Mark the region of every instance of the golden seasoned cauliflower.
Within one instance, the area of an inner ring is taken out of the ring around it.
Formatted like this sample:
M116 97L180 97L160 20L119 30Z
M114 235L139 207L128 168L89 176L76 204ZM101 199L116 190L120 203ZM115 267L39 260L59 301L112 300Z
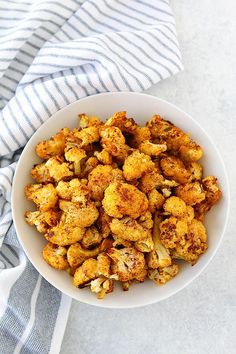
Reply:
M135 242L134 245L137 250L141 252L151 252L154 248L154 244L152 236L150 231L148 231L148 235L147 238L140 240Z
M69 163L64 162L64 159L58 156L57 156L49 158L45 164L45 166L48 168L50 176L57 182L68 177L72 177L73 175L73 171L70 170L70 168Z
M104 238L99 247L100 252L104 252L108 250L108 249L113 247L114 241L114 239L112 238Z
M136 149L133 153L126 158L123 167L123 173L126 180L129 181L134 180L139 178L145 173L152 170L155 166L150 157L150 156L147 155L143 153L141 153L137 150Z
M70 245L77 242L81 240L84 234L85 230L85 229L81 227L76 225L76 221L75 220L71 220L66 213L62 213L62 215L58 224L50 229L45 235L45 238L52 243L62 246Z
M121 112L117 112L106 121L105 126L112 126L117 127L123 132L121 133L126 133L131 134L136 130L137 126L137 125L133 119L134 118L127 118L126 115L126 111L119 111Z
M181 242L182 239L187 235L188 231L188 227L187 223L183 220L179 220L175 217L171 216L160 223L160 237L161 241L166 248L170 248L171 249L176 247L176 243Z
M126 183L114 182L109 185L109 187L105 190L104 197L102 202L105 212L110 216L117 218L121 218L126 215L131 217L135 219L145 213L148 207L148 201L146 195L139 191L136 187Z
M148 127L143 127L137 126L136 129L133 134L129 137L128 138L128 144L133 148L138 148L139 146L142 142L150 140L151 136L151 135L150 131Z
M104 124L100 119L99 117L95 116L88 116L84 113L80 114L79 115L79 125L81 129L87 128L93 126L98 127Z
M98 275L101 275L107 277L107 278L110 277L111 258L104 252L100 253L99 254L97 257L97 269Z
M179 150L180 156L185 162L192 162L197 161L201 158L203 153L201 147L194 142L192 141L191 141L186 145L182 145Z
M202 185L198 182L191 182L184 185L179 185L181 186L176 187L175 192L178 197L185 201L185 203L191 206L193 206L201 202L205 199L206 195L205 191L203 190Z
M45 261L52 267L58 270L64 270L69 268L69 265L67 259L67 251L66 247L56 245L49 242L48 242L43 249L42 254Z
M184 217L184 216L187 212L187 208L186 204L183 200L178 197L174 196L172 196L167 199L166 200L163 206L163 208L165 212L174 216L178 218Z
M91 291L97 294L97 298L99 299L103 299L104 298L106 294L111 293L113 290L113 281L112 279L108 279L104 277L99 277L91 281L90 287Z
M31 170L31 177L38 183L44 183L53 182L53 178L50 176L48 168L45 165L45 163L40 163L42 164L36 164Z
M100 207L99 210L99 216L97 220L96 221L96 225L98 229L99 232L103 238L107 238L110 234L110 227L109 225L112 219L104 210L103 207Z
M99 163L98 159L94 156L92 156L88 158L85 162L82 167L82 169L80 177L83 178L87 178L87 177L89 174Z
M26 222L30 225L35 225L37 230L41 233L46 233L51 227L56 226L60 218L60 213L53 210L49 210L44 212L38 211L26 211L25 214L25 218Z
M118 127L110 126L105 126L100 129L101 141L102 147L112 155L122 160L124 160L126 157L128 153L128 146L126 145L125 138L121 131Z
M94 247L99 245L100 244L102 240L102 236L98 231L98 229L94 226L90 226L92 227L87 228L82 240L81 243L84 248L90 249Z
M122 181L123 179L122 171L118 169L113 169L112 166L108 165L99 165L93 169L90 173L88 177L88 186L91 191L93 200L100 201L103 199L105 189L108 187L111 182L115 180L119 180Z
M99 161L101 163L105 165L112 165L113 162L112 157L110 153L104 149L99 152L100 151L96 151L95 150L94 155Z
M203 169L201 165L197 162L190 162L188 165L188 171L190 172L191 176L191 180L194 181L200 181L202 179L202 175Z
M164 179L164 178L159 172L157 168L155 168L152 170L147 172L141 177L140 188L143 193L147 193L154 189L155 188L159 188L163 185Z
M82 264L86 259L91 258L95 258L99 253L99 249L97 248L90 250L82 248L80 244L79 243L75 243L69 246L67 253L67 259L70 266L70 267L75 268L76 268Z
M123 238L118 237L117 235L113 234L112 236L114 240L112 247L118 248L129 247L133 247L133 242L131 241L126 240Z
M44 212L54 208L57 203L58 199L57 193L55 188L54 188L53 184L50 183L46 185L38 184L30 184L25 187L25 194L27 198L35 203L39 209L40 210Z
M157 269L150 269L148 273L149 279L153 280L157 285L162 285L166 283L166 282L170 280L178 274L179 268L177 264L172 264L172 265L165 267L160 267Z
M122 239L124 239L130 241L137 241L145 239L148 237L149 233L148 229L145 228L139 224L136 220L132 219L129 217L125 217L121 219L116 219L114 218L110 224L110 228L113 234L117 236Z
M167 145L164 143L160 144L156 144L152 143L149 141L143 141L139 146L139 150L143 153L150 156L155 156L155 157L159 156L159 155L167 150Z
M217 182L217 178L213 176L206 176L202 181L203 191L204 189L205 195L205 199L199 203L195 205L195 211L198 218L203 218L203 215L211 209L213 205L214 205L218 202L221 197L222 193Z
M95 142L98 142L100 138L99 131L99 127L95 126L90 126L81 130L75 129L73 132L74 136L78 139L79 143L79 147L83 148Z
M97 277L97 262L95 259L91 258L90 258L86 260L85 260L82 265L78 268L76 270L74 276L73 283L75 287L82 288L89 284L89 283Z
M58 155L62 155L64 151L66 139L66 137L70 132L69 128L64 128L58 133L54 136L52 137L48 140L43 141L37 144L36 149L36 153L40 158L44 159L48 159L54 156Z
M89 190L87 186L87 180L83 179L74 178L69 181L70 182L61 181L57 184L56 188L58 195L61 199L76 201L80 202L84 204L89 200L91 196L91 192Z
M63 200L59 200L59 205L60 209L64 211L67 215L67 220L73 224L82 228L91 226L97 219L99 215L98 211L94 203L92 202L88 202L85 206L81 203L77 202L72 202Z
M124 281L128 281L135 278L143 269L145 266L145 261L143 253L142 253L138 251L134 248L124 248L119 250L114 248L112 248L108 250L108 254L114 263L112 270L113 270L113 275L117 276L117 279L123 282Z
M167 179L172 179L177 182L183 184L187 183L190 179L190 174L185 167L182 161L178 158L173 156L169 156L161 159L160 163L163 174Z
M163 195L155 189L153 189L148 193L148 197L149 207L148 207L150 212L153 213L157 210L160 210L162 207L165 201L165 199Z
M153 221L151 212L148 209L144 214L139 217L138 221L141 226L148 229L152 229L153 225Z
M86 152L85 150L78 147L73 143L67 143L66 146L64 153L65 157L65 159L69 162L73 163L73 166L75 175L80 175L82 166L82 163L85 159L87 157Z

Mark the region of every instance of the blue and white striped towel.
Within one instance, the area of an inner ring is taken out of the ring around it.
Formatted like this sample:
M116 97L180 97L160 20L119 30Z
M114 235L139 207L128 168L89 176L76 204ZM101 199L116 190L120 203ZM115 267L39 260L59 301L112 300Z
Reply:
M66 105L85 96L107 91L139 91L147 89L153 84L182 70L181 58L176 35L174 18L167 0L81 0L0 0L0 156L0 229L0 317L0 354L25 353L59 353L70 305L70 299L63 295L44 280L37 272L26 258L18 242L12 222L10 200L12 178L21 150L38 127L54 113Z

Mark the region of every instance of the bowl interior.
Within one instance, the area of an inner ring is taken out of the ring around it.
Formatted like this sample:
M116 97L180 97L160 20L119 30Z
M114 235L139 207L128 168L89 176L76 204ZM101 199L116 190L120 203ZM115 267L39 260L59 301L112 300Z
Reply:
M158 98L148 95L136 93L124 92L120 93L108 93L91 96L71 104L55 114L37 130L26 146L18 163L14 179L12 193L12 200L13 218L19 240L31 262L44 278L61 291L77 300L102 307L123 308L141 306L156 302L168 297L181 289L197 276L209 262L218 247L226 225L229 206L229 191L227 178L223 162L210 138L198 124L188 115L173 105ZM128 115L133 117L139 124L144 125L153 114L159 114L186 131L202 146L205 155L201 161L204 168L204 175L211 174L217 176L223 192L223 198L209 213L205 222L208 234L209 248L207 252L201 256L198 262L194 267L185 263L181 263L181 268L178 276L164 286L157 287L154 283L147 281L142 284L134 284L127 293L118 288L103 300L97 300L95 295L86 289L80 290L75 288L72 283L72 278L65 272L58 271L48 266L42 258L41 251L45 243L43 236L25 222L23 217L25 210L34 210L33 204L26 199L24 193L24 185L33 182L30 176L30 170L34 164L40 162L34 151L37 143L50 137L63 127L68 127L72 128L78 126L78 113L85 112L90 115L97 115L104 119L109 118L115 111L126 110Z

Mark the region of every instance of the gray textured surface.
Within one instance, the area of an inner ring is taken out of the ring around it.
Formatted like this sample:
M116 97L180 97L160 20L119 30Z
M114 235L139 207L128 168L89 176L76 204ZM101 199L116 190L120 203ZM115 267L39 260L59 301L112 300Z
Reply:
M61 350L61 354L203 354L236 354L236 238L235 234L236 224L235 216L236 212L236 191L235 187L236 165L235 159L236 139L236 43L235 39L236 27L235 17L236 11L236 0L178 0L172 0L172 4L175 14L185 67L185 71L170 79L166 80L150 90L151 94L164 98L176 104L188 112L199 121L217 143L225 161L229 174L232 196L231 217L223 243L214 259L205 271L194 282L181 292L171 298L152 306L127 311L99 309L76 302L73 302L66 331Z

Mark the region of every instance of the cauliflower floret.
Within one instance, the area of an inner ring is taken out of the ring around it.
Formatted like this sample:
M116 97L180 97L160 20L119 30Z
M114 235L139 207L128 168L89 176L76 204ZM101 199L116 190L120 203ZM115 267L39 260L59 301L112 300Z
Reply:
M111 126L104 126L100 131L102 147L112 155L122 160L124 160L126 157L128 153L128 147L125 142L125 138L122 133L120 129L117 127Z
M58 198L56 190L53 185L49 183L49 184L45 185L39 184L30 184L25 187L25 193L27 198L35 203L40 210L44 212L54 208L58 200Z
M110 227L109 225L112 219L104 210L101 206L99 209L99 216L96 222L97 227L99 232L103 238L107 238L110 234Z
M70 170L69 163L64 162L64 161L61 157L55 156L57 157L51 157L45 164L46 167L48 168L50 176L57 182L68 177L72 177L73 176L73 172Z
M96 151L95 150L94 155L99 161L100 162L105 165L112 165L113 161L112 162L112 157L110 153L104 149L103 150L99 152L100 151Z
M151 136L150 129L149 131L148 127L143 127L137 126L135 131L134 132L132 136L128 137L128 143L131 147L136 148L140 147L139 146L142 142L150 140Z
M91 281L91 285L90 287L91 291L97 294L97 298L99 299L103 299L104 298L106 294L111 293L113 290L113 281L112 279L108 279L104 277L100 277Z
M117 112L111 117L106 121L105 126L114 126L119 128L122 132L123 133L127 133L131 134L136 130L137 126L137 125L133 119L134 118L127 118L126 115L126 111L120 111L122 112Z
M140 178L143 174L154 169L155 166L150 157L150 156L144 154L139 152L140 151L136 150L133 153L126 158L123 167L123 173L126 180L129 181Z
M176 187L175 192L178 197L185 201L185 203L191 206L193 206L201 202L205 199L206 195L200 183L198 182L191 182L193 183L188 183L182 186L180 186Z
M92 193L92 198L97 201L101 201L103 198L105 189L108 187L111 182L115 180L119 180L122 181L123 179L122 171L118 169L113 169L112 166L106 165L98 165L98 166L94 168L91 172L88 177L88 186L90 189Z
M187 212L187 207L184 201L178 197L174 196L172 196L166 200L163 206L164 211L178 218L180 218L184 216Z
M179 220L175 217L172 216L167 219L161 222L160 225L160 237L161 241L165 247L172 249L174 249L175 248L177 243L179 242L181 243L183 239L184 239L188 232L188 227L187 223L183 220Z
M69 266L67 259L67 251L66 247L56 245L49 242L48 242L44 248L43 249L42 254L45 261L52 267L58 270L64 270L70 267Z
M41 163L34 166L31 170L31 177L38 183L43 183L52 182L53 180L49 173L49 171L47 167L46 168L45 163Z
M99 254L99 250L100 249L96 248L92 250L83 249L79 243L76 243L69 246L67 253L67 259L69 263L69 264L72 268L76 268L82 264L85 260L90 258L94 258Z
M85 205L82 204L77 202L72 202L63 200L59 200L59 205L60 209L64 211L67 215L67 219L73 224L82 228L91 226L97 219L99 215L98 211L94 203L93 202L89 202Z
M111 258L104 252L100 253L99 254L97 257L97 270L98 274L106 277L110 277L110 276Z
M95 126L91 126L81 130L75 129L73 132L74 135L78 140L80 142L79 147L83 148L84 147L88 146L93 143L96 142L98 142L100 138L99 131L99 127Z
M37 211L26 211L25 215L25 219L28 224L31 225L35 225L37 230L41 233L47 233L50 228L51 227L56 226L60 218L60 213L52 210L47 211L43 212Z
M80 177L83 178L87 178L87 177L89 174L99 163L98 159L94 156L91 156L84 164L82 167L82 171Z
M140 283L144 282L148 274L148 270L146 266L135 276L135 280L139 282Z
M126 240L123 238L118 237L117 235L113 234L112 236L114 240L112 247L118 248L123 247L131 247L133 246L133 242Z
M178 151L181 146L183 145L187 145L190 141L190 140L189 136L180 129L175 126L170 122L163 119L158 115L154 115L149 121L147 124L147 126L149 129L153 138L158 138L160 142L162 142L166 143L169 150L171 150Z
M148 237L149 233L148 229L146 229L139 224L136 220L132 219L129 217L125 217L121 219L113 219L111 223L110 224L110 228L113 234L119 237L120 238L130 241L137 241L145 239Z
M104 198L102 202L105 212L110 216L117 218L121 218L126 215L131 217L135 219L145 213L148 207L148 201L145 195L140 191L136 187L126 183L115 182L110 184L108 188L105 191Z
M97 277L97 262L95 259L91 258L85 260L82 265L78 268L76 270L74 276L73 282L74 286L78 288L82 288L89 284L89 283Z
M91 226L91 227L87 229L85 233L81 242L82 246L85 248L89 249L95 246L99 245L102 240L102 235L100 234L95 226Z
M191 223L188 228L188 232L185 236L180 242L176 243L175 249L173 250L172 257L182 259L188 262L192 263L193 266L197 261L200 255L206 251L208 247L207 242L207 237L205 228L201 221L193 219Z
M185 167L182 161L178 158L173 156L169 156L162 159L161 159L160 163L163 173L164 176L169 179L172 179L177 182L183 184L187 183L190 179L190 174Z
M66 138L70 131L68 128L64 128L58 133L54 136L52 137L48 140L43 141L37 144L36 149L36 153L40 158L45 159L49 159L49 158L54 156L63 154L65 146Z
M80 175L81 171L81 165L84 160L87 156L85 150L80 148L76 146L76 144L71 143L67 143L65 150L65 154L64 152L65 158L66 160L73 163L74 171L74 172L76 175Z
M202 179L202 175L203 169L201 165L199 163L195 162L190 162L188 165L188 170L191 175L191 180L194 181L200 181Z
M159 188L163 185L164 179L164 178L159 172L156 168L144 174L141 178L140 188L143 193L147 193L154 189L155 188Z
M137 250L141 252L151 252L154 248L154 244L151 233L149 230L147 238L135 242L134 245Z
M113 274L121 281L128 281L135 278L143 269L145 266L145 261L143 253L140 252L133 248L124 248L119 250L114 248L112 248L108 250L108 254L114 262L113 270Z
M147 210L143 215L142 214L138 220L139 224L143 227L148 229L152 229L153 225L153 221L151 212Z
M179 153L180 153L180 157L186 162L197 161L202 157L203 153L201 147L193 141L190 141L188 144L180 146Z
M82 179L74 178L68 182L62 181L60 181L56 187L57 192L60 198L67 200L77 201L82 203L85 204L90 199L91 195L90 196L91 193L86 184L88 182L84 179Z
M211 207L217 203L221 197L222 193L217 183L217 179L213 176L207 176L202 180L202 184L205 194L205 199L201 202L200 203L195 205L195 211L198 218L203 218L203 215L211 209Z
M172 265L165 267L160 267L157 269L150 269L149 272L148 277L149 275L149 279L153 280L156 284L160 285L164 284L168 281L175 277L179 270L179 268L177 264L172 264Z
M160 210L162 207L165 201L165 199L163 195L155 189L152 189L148 194L149 210L152 214L153 213L157 210Z
M85 230L85 229L81 227L76 225L76 220L71 220L71 218L65 213L63 213L58 224L50 229L45 235L45 238L52 243L62 246L70 245L77 242L81 240L84 234Z
M186 205L186 212L182 219L188 223L186 224L192 223L190 222L194 219L195 215L193 207L192 207L188 205Z
M161 153L166 151L167 150L167 146L165 143L161 144L156 144L152 143L149 141L145 141L141 143L139 147L139 150L143 153L150 156L159 156Z
M80 117L79 124L80 128L82 129L87 128L93 126L98 127L104 124L100 119L99 117L95 116L88 116L84 113L80 114L79 115L79 119Z

